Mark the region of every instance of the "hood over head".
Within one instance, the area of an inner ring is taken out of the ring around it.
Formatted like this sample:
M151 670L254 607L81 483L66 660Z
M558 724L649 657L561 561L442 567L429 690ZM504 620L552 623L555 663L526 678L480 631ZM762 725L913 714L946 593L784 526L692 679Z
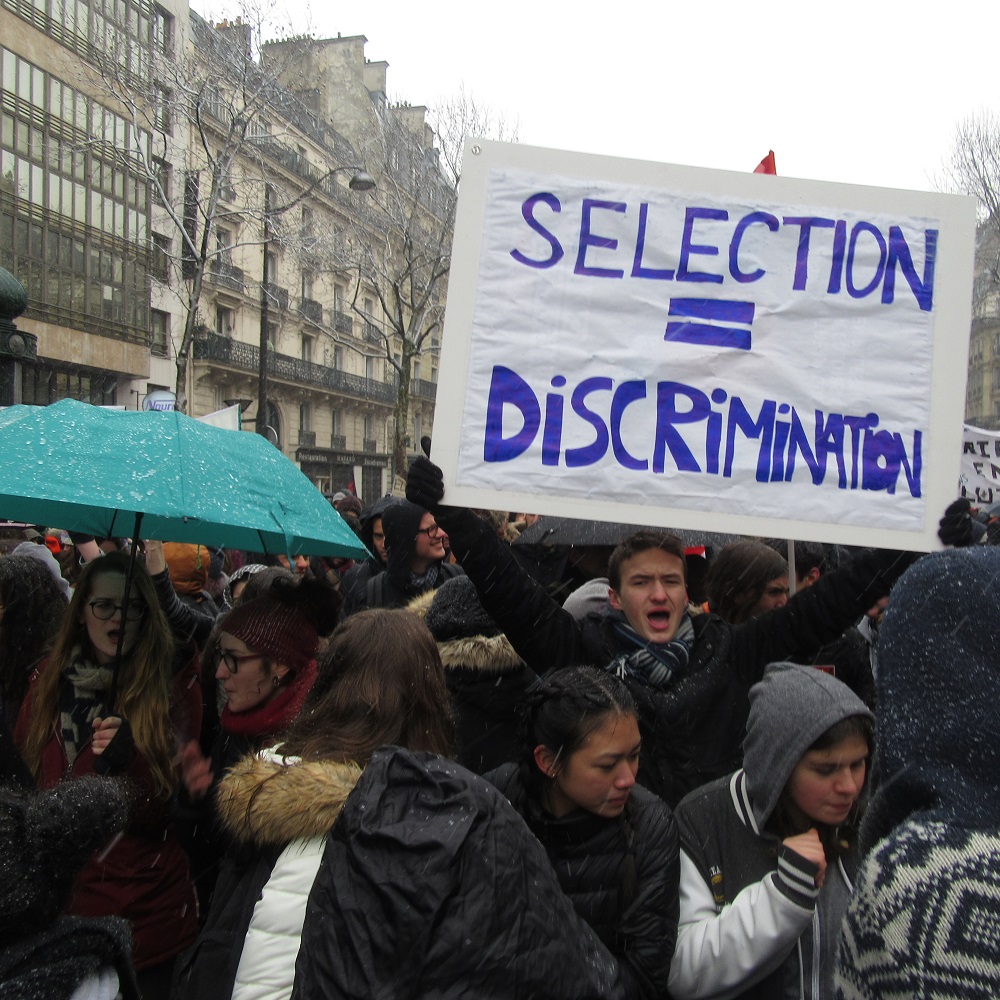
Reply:
M415 549L417 533L420 523L427 511L423 508L405 500L401 500L385 509L382 516L383 529L387 551L387 569L390 579L398 586L405 586L410 574L410 563Z
M874 717L862 700L840 681L815 667L779 661L768 666L762 679L749 690L751 704L744 747L744 766L747 788L758 828L763 829L774 810L792 772L805 752L829 729L846 718L857 716Z
M876 738L883 789L891 783L908 789L895 804L910 811L928 807L946 818L976 827L1000 824L1000 714L997 710L997 693L1000 688L1000 656L996 624L1000 615L1000 549L990 546L975 546L929 553L909 567L892 590L888 609L879 630L878 715Z

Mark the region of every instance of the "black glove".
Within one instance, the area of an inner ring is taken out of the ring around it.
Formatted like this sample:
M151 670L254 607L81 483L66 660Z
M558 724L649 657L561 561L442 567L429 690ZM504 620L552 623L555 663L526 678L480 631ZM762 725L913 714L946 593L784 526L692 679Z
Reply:
M101 754L95 757L94 764L94 772L100 775L116 776L125 772L131 764L134 758L136 749L131 727L127 719L122 718L121 723L115 735Z
M412 503L432 512L436 509L443 499L444 495L443 475L441 469L435 465L427 458L419 455L410 465L407 478L406 491L406 499Z
M963 497L956 500L949 505L939 523L938 538L946 545L956 547L965 547L976 543L982 539L985 533L985 527L974 518L969 499Z

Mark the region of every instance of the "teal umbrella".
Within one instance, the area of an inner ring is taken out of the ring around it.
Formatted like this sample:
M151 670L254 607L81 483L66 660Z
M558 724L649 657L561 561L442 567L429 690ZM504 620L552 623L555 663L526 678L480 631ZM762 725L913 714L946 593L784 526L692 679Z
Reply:
M16 405L0 412L0 517L104 536L141 537L166 541L195 543L260 552L368 558L368 552L352 530L301 471L261 435L218 428L174 412L113 410L65 399L48 407Z

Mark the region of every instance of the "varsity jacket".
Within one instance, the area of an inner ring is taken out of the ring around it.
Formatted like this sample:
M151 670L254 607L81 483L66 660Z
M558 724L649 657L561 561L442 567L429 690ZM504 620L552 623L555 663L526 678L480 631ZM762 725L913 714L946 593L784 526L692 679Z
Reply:
M872 717L864 703L841 682L814 668L787 663L771 664L762 682L753 688L745 768L688 795L676 810L681 842L680 921L668 988L674 1000L730 1000L783 1000L795 996L808 1000L827 1000L831 997L838 933L850 899L858 855L856 839L841 856L829 856L822 890L815 886L816 865L786 846L771 821L788 780L803 754L830 728L850 716Z

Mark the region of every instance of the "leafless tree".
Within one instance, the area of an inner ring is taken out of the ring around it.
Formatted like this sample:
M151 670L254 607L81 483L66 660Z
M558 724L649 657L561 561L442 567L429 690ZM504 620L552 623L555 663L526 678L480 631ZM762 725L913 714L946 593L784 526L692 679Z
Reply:
M366 324L369 337L380 342L381 352L396 377L397 391L393 414L392 451L393 471L400 476L406 473L407 431L413 362L432 349L443 322L456 207L461 174L461 159L465 136L474 135L516 142L516 124L475 101L463 88L456 96L441 101L425 118L425 109L397 102L382 108L374 107L366 139L359 150L368 170L379 178L371 214L372 228L367 237L337 248L341 268L346 261L355 275L352 309ZM363 302L368 290L375 292L379 316L369 315Z
M209 275L239 293L259 287L261 299L268 293L263 275L247 279L232 259L242 245L264 246L271 239L290 245L295 242L294 228L282 217L326 179L307 164L278 130L286 123L315 126L314 119L278 80L294 62L295 46L285 48L283 64L261 65L254 39L281 32L249 10L245 15L213 27L191 12L191 44L168 55L161 51L144 79L126 71L111 52L100 65L104 88L125 112L132 133L127 154L150 185L154 202L152 214L154 231L168 237L169 247L154 243L153 253L160 272L169 272L171 292L178 298L184 327L174 338L177 407L187 410L186 383L191 348L197 332L207 327L200 310L204 282ZM296 184L279 183L276 163L298 177Z

